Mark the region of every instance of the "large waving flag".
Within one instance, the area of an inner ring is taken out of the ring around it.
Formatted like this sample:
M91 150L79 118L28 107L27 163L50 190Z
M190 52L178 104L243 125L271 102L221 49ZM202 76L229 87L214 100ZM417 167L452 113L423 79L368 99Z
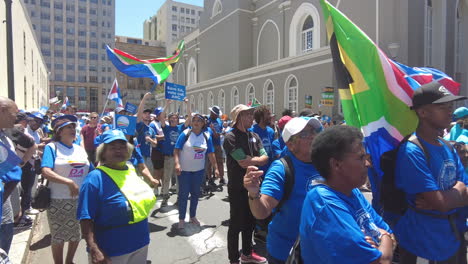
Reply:
M117 69L121 72L131 77L138 78L152 78L155 84L161 83L168 78L172 71L175 63L177 63L184 50L184 42L182 39L172 56L163 58L144 60L134 57L134 56L117 49L112 49L107 45L107 53L109 58Z
M394 148L403 137L416 130L417 120L415 113L409 108L412 104L412 96L415 89L423 84L434 81L438 81L448 88L452 93L458 93L459 85L443 73L434 69L426 68L412 68L393 61L386 56L364 32L349 20L346 16L325 0L321 0L322 7L327 29L340 96L346 123L361 129L365 137L366 146L372 157L372 162L380 175L380 157L382 153Z
M117 79L114 80L114 81L111 89L108 96L108 99L115 101L117 107L123 107L122 97L121 96L120 89L118 85Z

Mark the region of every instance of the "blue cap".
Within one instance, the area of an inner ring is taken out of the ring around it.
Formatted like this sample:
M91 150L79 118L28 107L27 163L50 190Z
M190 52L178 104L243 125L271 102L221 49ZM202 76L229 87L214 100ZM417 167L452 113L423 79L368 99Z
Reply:
M57 129L62 128L62 127L67 125L71 123L76 123L77 121L77 117L73 115L61 115L63 116L59 116L52 121L52 128ZM68 120L68 121L56 128L55 126L56 126L57 121L61 120L65 120L64 119Z
M154 115L158 116L163 112L163 108L162 107L158 107L154 109L153 114L156 114Z
M123 132L119 130L114 129L112 130L108 130L104 132L101 136L101 143L109 144L110 143L116 140L122 140L126 142L128 142Z
M43 120L44 116L42 113L38 112L35 112L31 113L27 116L38 119Z
M456 109L453 114L455 120L466 117L468 116L468 108L466 107L460 107Z

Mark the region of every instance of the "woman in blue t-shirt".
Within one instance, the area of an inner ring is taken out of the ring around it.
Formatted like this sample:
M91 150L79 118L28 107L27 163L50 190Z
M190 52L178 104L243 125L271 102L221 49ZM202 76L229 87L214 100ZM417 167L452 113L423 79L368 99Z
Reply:
M176 173L179 178L179 191L178 196L179 218L178 229L184 228L188 196L190 192L190 223L197 225L201 225L196 217L196 212L200 190L203 181L206 156L208 155L209 160L215 170L216 177L220 176L217 166L212 139L209 133L205 131L205 118L200 114L193 114L191 121L192 128L187 130L180 134L175 146L174 153L174 160Z
M315 185L309 192L304 202L302 211L300 228L301 252L304 263L345 263L349 264L376 263L392 263L393 248L396 244L392 232L388 226L374 210L357 188L365 182L367 177L367 169L369 165L368 157L362 144L363 137L361 132L356 128L349 126L335 126L324 131L316 137L313 143L311 156L313 163L325 180L324 184Z

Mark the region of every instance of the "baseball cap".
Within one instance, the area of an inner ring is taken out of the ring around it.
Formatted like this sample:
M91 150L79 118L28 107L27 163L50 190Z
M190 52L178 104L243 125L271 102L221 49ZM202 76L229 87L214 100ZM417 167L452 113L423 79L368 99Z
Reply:
M191 114L193 119L193 117L196 117L200 119L205 123L206 123L206 118L201 114L197 112L194 112Z
M158 116L163 112L163 108L161 107L157 107L156 109L155 107L153 114L156 114L154 115Z
M73 123L74 124L76 125L77 119L77 117L73 115L63 115L55 118L52 122L52 124L51 124L54 130L57 131L63 127ZM63 123L59 124L56 123L61 120L67 120Z
M278 122L278 126L280 130L283 130L285 126L292 118L291 116L286 116L288 115L281 117L279 121Z
M468 108L466 107L460 107L458 108L454 111L453 116L455 120L466 117L468 116Z
M237 119L237 118L241 112L251 110L252 110L253 112L254 108L247 106L243 104L238 104L240 105L237 105L232 109L230 115L231 113L232 122L232 126L235 126Z
M300 132L308 125L312 126L315 132L318 133L322 131L323 127L321 123L317 118L313 117L296 117L294 118L293 118L286 124L282 133L282 135L284 142L288 142L291 137L299 133Z
M412 100L413 105L410 109L416 109L424 105L433 104L438 104L456 101L460 100L467 99L467 97L461 96L455 96L445 87L441 84L437 82L430 82L432 83L425 84L421 86L417 89L414 92Z
M125 108L119 106L117 107L116 107L114 111L116 114L120 113L120 112L125 110Z
M38 119L42 121L44 117L44 115L39 112L33 112L28 115L28 116L32 118Z
M212 106L214 107L210 107L209 110L218 116L221 116L222 114L221 110L220 110L219 106Z
M112 129L104 132L101 136L101 143L109 144L110 143L116 140L122 140L128 142L123 132L119 130L113 129Z

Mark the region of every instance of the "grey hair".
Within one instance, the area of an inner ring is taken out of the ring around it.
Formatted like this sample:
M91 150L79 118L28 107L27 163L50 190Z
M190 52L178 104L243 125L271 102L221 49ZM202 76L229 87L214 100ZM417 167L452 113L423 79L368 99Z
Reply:
M105 163L105 159L103 156L105 152L106 148L108 144L103 143L98 146L96 150L96 162L103 164ZM126 159L127 160L129 160L131 157L134 149L134 145L128 142L127 143L128 155Z

